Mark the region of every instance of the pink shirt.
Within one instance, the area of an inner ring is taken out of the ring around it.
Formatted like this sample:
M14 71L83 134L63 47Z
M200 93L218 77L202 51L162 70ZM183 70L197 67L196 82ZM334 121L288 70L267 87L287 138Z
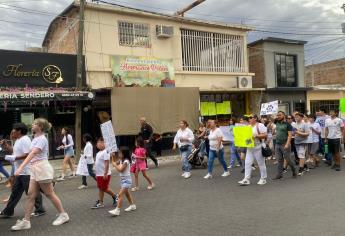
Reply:
M137 147L134 151L135 156L142 157L146 157L146 150L145 148ZM145 159L141 158L136 158L137 163L139 160L139 162L141 161L145 161Z

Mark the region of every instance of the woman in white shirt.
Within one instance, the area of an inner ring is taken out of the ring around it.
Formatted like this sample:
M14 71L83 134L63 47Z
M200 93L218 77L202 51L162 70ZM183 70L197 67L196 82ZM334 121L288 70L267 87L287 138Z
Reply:
M85 158L86 163L89 176L91 176L96 182L96 176L93 170L93 165L94 163L93 152L92 137L90 134L84 134L83 137L83 141L85 144L83 155L82 154L81 158ZM82 185L77 189L82 189L87 188L88 185L87 184L86 176L83 175L82 178Z
M191 177L191 171L190 173L191 168L190 164L188 160L188 156L190 155L192 148L192 144L194 140L194 135L192 131L188 128L188 124L187 121L183 120L179 123L180 129L178 130L174 139L174 144L173 149L175 150L178 145L181 155L183 167L182 165L183 172L182 177L186 178L186 179Z
M230 173L227 169L227 165L224 159L224 148L222 142L224 136L222 132L217 126L215 120L211 120L209 124L210 124L210 132L208 138L210 147L208 159L208 172L206 176L203 178L208 179L212 179L213 163L215 158L218 157L218 159L222 166L224 170L224 172L221 177L226 177L230 175Z
M64 181L67 168L68 164L69 165L72 172L72 176L75 177L76 175L75 164L73 159L74 155L74 147L73 149L74 144L72 136L70 133L70 132L69 128L66 127L62 129L61 134L63 135L62 144L59 148L58 146L58 150L64 150L64 158L63 162L62 169L61 177L56 180L59 181Z
M30 216L34 206L36 197L40 190L41 189L46 196L50 200L57 210L59 212L58 217L53 223L55 226L63 224L69 221L69 216L65 211L59 198L54 191L53 185L54 169L48 161L48 151L49 147L47 138L45 136L45 132L48 132L51 128L51 124L43 118L35 119L32 125L32 132L35 134L31 144L30 152L26 158L18 168L15 173L15 176L19 176L26 166L30 164L30 170L31 176L25 210L25 218L22 220L18 220L15 225L10 228L14 231L17 231L31 228L30 220Z
M257 162L259 166L261 177L258 183L256 184L261 185L262 185L266 184L267 172L265 163L265 159L262 154L262 140L266 139L267 137L267 128L263 125L265 124L259 123L257 121L257 117L258 116L254 115L247 118L249 118L249 124L251 125L252 129L252 133L254 141L254 147L248 148L247 147L247 151L245 161L245 174L244 179L238 182L241 186L248 185L250 185L250 181L252 169L252 165L254 161L254 157Z

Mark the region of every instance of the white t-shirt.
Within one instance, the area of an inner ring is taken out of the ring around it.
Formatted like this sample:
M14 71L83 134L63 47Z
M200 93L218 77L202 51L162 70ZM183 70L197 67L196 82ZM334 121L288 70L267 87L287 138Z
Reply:
M15 143L13 147L13 155L17 157L21 157L25 155L30 153L30 151L31 141L29 137L25 135L15 141ZM30 175L30 170L29 165L26 165L20 175ZM16 160L14 163L15 171L17 170L24 160L24 159L20 160Z
M175 136L174 141L175 144L178 144L179 148L180 147L184 145L192 145L192 143L194 140L194 135L192 131L187 127L188 128L184 129L185 130L179 129ZM181 139L188 139L188 141L185 141L181 142Z
M104 176L105 166L105 161L110 161L110 154L106 151L108 150L101 150L103 151L99 151L96 155L95 168L96 176ZM110 162L109 165L108 175L112 175L111 174Z
M224 136L222 132L219 128L217 128L213 131L214 130L210 130L209 136L208 136L210 148L211 150L215 150L217 149L218 141L217 139L219 138L223 138ZM220 150L221 148L222 150L223 146L221 143Z
M312 124L309 122L304 123L307 125L309 134L307 138L307 143L311 144L312 142L313 144L313 139Z
M253 136L260 135L266 133L267 133L267 127L265 127L265 125L261 123L257 123L254 127L253 125L252 128ZM255 147L257 147L261 146L261 140L257 138L255 138L254 143Z
M130 176L130 164L129 160L125 159L127 160L122 161L124 162L121 161L121 164L127 163L127 165L124 171L119 173L120 176L122 177L126 177Z
M32 148L37 148L41 150L41 152L32 158L31 163L41 160L49 159L48 158L48 149L49 151L48 141L44 134L43 134L39 136L34 138L31 143L30 150L31 151L34 149Z
M321 128L321 138L325 138L325 121L331 117L327 115L323 115L325 116L321 116L317 118L315 122L319 124Z
M325 127L328 128L328 139L341 139L343 135L341 131L341 127L344 127L343 121L339 118L337 117L333 119L331 118L327 119L325 123Z
M69 134L67 135L68 143L69 144L65 144L67 143L66 140L66 136L63 137L62 142L65 146L67 145L68 146L66 147L64 148L72 147L73 149L74 144L72 136Z
M313 143L318 143L319 141L319 137L321 136L317 133L313 131L312 130L312 135ZM315 122L312 124L312 128L318 132L320 133L322 129L321 128L320 124Z
M91 143L92 142L87 142L84 148L84 152L83 153L86 158L87 165L88 164L94 164L93 151L93 147Z

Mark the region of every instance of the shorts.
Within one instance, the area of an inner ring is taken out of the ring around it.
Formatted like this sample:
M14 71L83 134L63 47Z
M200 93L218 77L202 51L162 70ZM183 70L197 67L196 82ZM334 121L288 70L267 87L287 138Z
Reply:
M68 149L64 149L64 156L73 157L74 157L74 149L72 148L66 148Z
M131 173L137 173L135 172L145 171L147 167L146 164L147 163L143 160L141 161L137 161L133 164L131 165L130 170Z
M298 156L299 159L305 159L306 154L306 150L307 144L295 144L296 149Z
M319 143L309 143L308 146L308 152L310 155L314 155L317 154L317 153L319 149Z
M30 179L40 183L49 183L53 181L54 175L54 170L52 166L49 162L48 160L41 160L30 164L30 173L31 171L30 177L31 175Z
M103 176L96 176L97 186L101 192L102 190L104 193L107 189L108 190L111 178L111 175L108 175L106 179L103 178Z
M333 155L340 152L341 147L340 146L340 139L328 139L328 145L329 153L333 154Z
M132 185L132 181L131 176L122 176L120 177L121 179L121 188L130 188Z

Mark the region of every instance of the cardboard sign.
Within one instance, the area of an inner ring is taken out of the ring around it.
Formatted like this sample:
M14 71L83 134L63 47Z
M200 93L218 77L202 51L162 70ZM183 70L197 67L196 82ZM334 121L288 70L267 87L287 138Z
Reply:
M102 135L104 139L106 149L108 153L110 153L117 152L118 150L115 134L112 123L111 121L104 122L106 123L101 124L101 129Z

